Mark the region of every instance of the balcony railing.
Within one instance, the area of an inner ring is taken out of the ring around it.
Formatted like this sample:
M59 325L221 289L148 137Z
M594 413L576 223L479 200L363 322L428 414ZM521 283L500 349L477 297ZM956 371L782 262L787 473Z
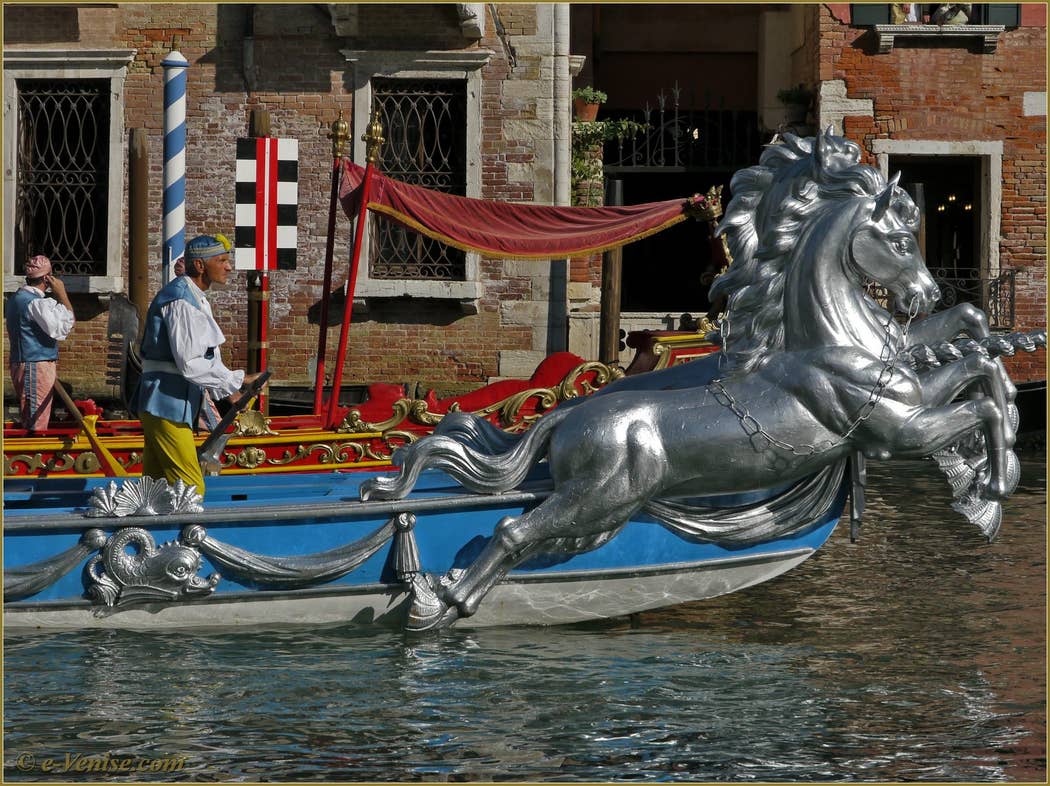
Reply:
M666 92L660 91L655 109L647 103L644 109L614 112L617 118L629 119L649 125L648 130L626 139L607 143L604 149L604 168L607 173L623 172L636 168L676 169L682 171L733 170L752 165L758 158L763 141L760 137L757 112L727 109L715 106L709 95L704 102L693 100L688 103L693 106L703 105L702 109L682 109L682 89L677 86Z
M1008 269L994 277L980 277L976 271L931 268L931 273L941 291L941 299L934 311L939 312L961 303L972 303L986 312L991 330L1011 330L1015 325L1015 292L1016 270ZM883 286L869 286L869 293L882 304L889 302L890 294Z

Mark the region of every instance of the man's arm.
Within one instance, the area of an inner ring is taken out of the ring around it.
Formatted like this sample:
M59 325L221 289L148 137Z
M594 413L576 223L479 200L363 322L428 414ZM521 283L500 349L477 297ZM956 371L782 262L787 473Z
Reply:
M72 306L63 282L52 274L45 277L45 282L50 286L55 298L40 297L33 300L28 307L28 315L52 338L58 340L65 340L71 332L75 322Z
M216 393L218 398L227 397L241 389L244 379L244 371L230 370L222 363L220 354L216 351L211 359L204 355L209 347L217 347L224 337L203 312L184 301L176 300L164 306L163 313L176 366L186 379Z

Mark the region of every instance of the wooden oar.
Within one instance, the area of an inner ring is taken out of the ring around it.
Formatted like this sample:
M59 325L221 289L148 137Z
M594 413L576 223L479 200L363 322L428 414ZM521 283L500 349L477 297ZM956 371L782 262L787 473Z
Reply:
M225 432L240 412L245 409L266 383L271 375L271 370L264 370L249 386L245 393L234 403L198 449L197 454L198 461L203 465L217 463L229 437Z
M124 468L110 452L100 441L95 431L95 424L98 416L90 416L90 421L84 417L60 382L56 379L54 383L54 389L70 413L83 429L107 475L119 477L129 477L129 473Z

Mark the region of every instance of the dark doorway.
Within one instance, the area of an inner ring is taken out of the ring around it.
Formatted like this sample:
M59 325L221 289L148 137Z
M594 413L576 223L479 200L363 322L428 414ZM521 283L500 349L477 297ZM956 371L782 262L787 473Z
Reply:
M942 288L945 301L941 306L949 306L957 302L980 302L982 257L979 239L979 217L981 213L980 158L976 156L892 156L889 161L889 173L901 172L901 184L914 198L924 218L918 237L928 266Z
M712 265L709 224L688 218L669 229L624 247L621 298L621 310L627 312L652 312L656 311L705 313L710 306L707 296L709 285L700 280ZM630 205L664 200L680 197L684 199L696 193L704 193L713 185L724 184L723 204L727 200L729 172L718 175L681 172L634 172L612 175L624 181L624 203Z

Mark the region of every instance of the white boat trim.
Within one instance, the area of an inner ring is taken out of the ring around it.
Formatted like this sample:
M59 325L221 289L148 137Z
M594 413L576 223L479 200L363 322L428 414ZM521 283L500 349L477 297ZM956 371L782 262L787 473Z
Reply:
M457 627L468 628L508 625L554 625L623 616L665 606L710 598L758 584L792 569L816 552L814 548L802 547L760 554L694 562L602 570L584 570L559 573L512 574L495 588L475 616L457 621ZM48 629L212 629L237 627L270 628L356 624L401 627L408 595L402 586L378 584L322 587L295 591L229 592L185 602L101 609L87 601L14 602L4 606L4 630L11 633Z

